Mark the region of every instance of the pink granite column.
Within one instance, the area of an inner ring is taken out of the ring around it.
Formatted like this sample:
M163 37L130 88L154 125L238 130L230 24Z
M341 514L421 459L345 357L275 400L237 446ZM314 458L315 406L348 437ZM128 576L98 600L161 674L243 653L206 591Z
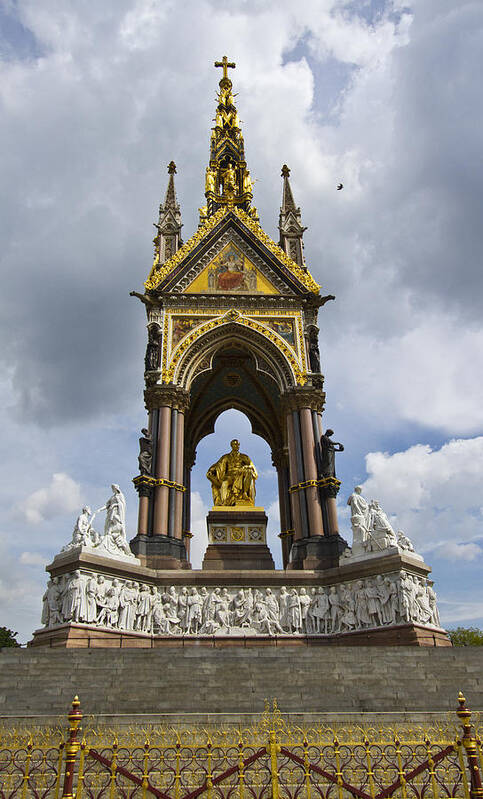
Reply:
M149 502L149 496L140 494L139 498L138 521L138 527L137 532L141 535L148 535Z
M175 482L183 486L184 469L183 467L184 455L184 412L178 409L177 422L176 458L175 471ZM183 504L183 492L177 490L174 497L175 507L174 532L174 537L178 539L182 539Z
M279 536L281 540L282 555L283 567L286 568L289 556L288 545L288 533L289 523L287 510L288 492L288 488L285 484L284 474L285 468L279 461L276 465L277 473L279 498L280 524L281 532Z
M336 498L330 496L326 498L327 516L328 516L329 532L328 530L329 535L335 535L339 533L338 527L337 504Z
M164 406L159 409L159 423L158 428L157 451L156 477L159 478L169 479L171 418L171 408L168 406ZM166 486L158 486L155 490L155 500L153 526L153 534L168 535L168 527L169 488Z
M318 477L315 453L315 444L311 409L307 408L302 408L300 413L303 455L305 475L305 479L317 481ZM305 489L309 522L309 535L323 535L324 533L319 493L317 486L312 486Z
M297 464L295 445L295 437L292 413L290 410L286 416L287 429L289 464L290 485L295 485L299 482ZM299 492L295 491L290 494L291 501L292 515L294 534L294 541L302 538L303 534L301 517Z

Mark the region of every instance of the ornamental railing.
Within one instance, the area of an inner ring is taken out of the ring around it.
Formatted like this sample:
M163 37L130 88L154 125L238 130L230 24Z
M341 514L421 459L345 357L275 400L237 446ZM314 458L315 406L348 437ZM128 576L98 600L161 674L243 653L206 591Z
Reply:
M271 709L268 704L258 723L244 728L231 725L213 728L194 725L186 728L150 725L115 729L98 726L81 730L82 714L77 696L68 715L69 727L66 736L60 726L27 731L10 727L0 730L0 799L116 799L146 799L153 796L159 799L330 799L389 799L444 799L452 797L483 799L481 779L482 759L481 733L483 726L477 713L473 719L460 692L456 718L423 724L400 723L382 724L335 723L303 726L286 722L275 701Z

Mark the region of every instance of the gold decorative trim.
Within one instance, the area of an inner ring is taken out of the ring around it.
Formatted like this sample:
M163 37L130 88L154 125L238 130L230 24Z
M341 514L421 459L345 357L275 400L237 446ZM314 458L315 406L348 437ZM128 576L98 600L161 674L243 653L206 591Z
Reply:
M257 222L253 219L244 211L238 208L233 208L232 211L267 248L279 260L286 266L309 291L318 294L320 289L320 285L316 283L311 274L300 266L287 255L281 247L274 242Z
M182 340L176 349L168 368L163 364L162 378L164 383L172 382L177 365L184 352L199 338L210 330L223 324L234 322L251 328L276 345L285 356L291 367L298 385L302 386L307 382L307 378L296 359L292 350L278 334L251 318L243 316L236 310L232 310L199 326L191 333Z
M325 477L317 480L307 480L299 483L292 486L288 488L289 493L293 493L310 487L318 487L322 488L333 487L338 489L342 483L334 477Z
M156 487L165 486L176 490L182 492L186 492L187 488L179 483L162 478L155 478L145 475L141 475L134 478L132 482L137 486L138 484L145 485L147 484L151 487Z
M338 492L341 485L341 481L334 477L330 476L331 477L325 477L319 480L318 483L321 488L336 488Z
M289 257L280 246L276 244L255 220L247 213L241 209L235 207L231 208L224 206L211 216L207 220L174 255L159 267L159 255L155 259L150 274L144 285L147 291L155 289L189 254L216 226L230 210L279 261L283 263L288 269L307 290L315 294L319 294L320 286L315 281L309 272L304 269Z
M155 258L148 280L144 283L146 290L151 290L156 288L184 259L221 220L228 211L227 207L221 208L202 225L178 251L158 269L158 262Z
M161 362L163 371L168 368L168 363L183 342L185 338L195 332L203 322L203 319L209 320L227 315L226 308L205 309L186 308L181 311L177 309L166 310L164 320L163 347ZM304 373L308 373L308 367L303 332L302 311L272 311L260 309L251 309L242 314L248 318L256 316L261 324L266 325L268 331L280 337L280 341L291 349L298 357ZM173 319L180 316L199 319L199 324L194 328L190 330L172 347ZM293 347L267 323L272 318L290 320L294 325L294 343Z

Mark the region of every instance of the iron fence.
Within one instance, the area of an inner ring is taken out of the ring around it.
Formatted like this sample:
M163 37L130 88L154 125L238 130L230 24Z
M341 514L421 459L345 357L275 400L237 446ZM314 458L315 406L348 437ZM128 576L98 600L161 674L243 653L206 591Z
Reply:
M69 727L66 735L62 724L35 730L6 729L0 732L0 799L116 799L146 799L152 795L161 799L306 799L387 799L444 799L452 797L483 799L481 780L482 756L480 719L476 713L473 719L461 693L455 717L426 724L362 724L338 722L307 726L286 722L275 701L270 709L268 704L258 723L241 727L232 726L204 727L196 724L185 727L151 725L114 729L94 725L81 729L82 714L77 696L68 715Z

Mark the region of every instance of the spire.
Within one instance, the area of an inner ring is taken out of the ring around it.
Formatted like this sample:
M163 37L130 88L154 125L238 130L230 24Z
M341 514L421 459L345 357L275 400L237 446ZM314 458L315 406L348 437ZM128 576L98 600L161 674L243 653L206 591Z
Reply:
M288 213L288 211L295 211L296 209L290 184L289 178L290 174L290 170L286 164L284 164L281 171L281 175L283 178L283 187L282 202L281 213Z
M174 181L174 175L176 172L176 166L173 160L168 166L169 179L164 202L159 207L159 218L158 223L153 223L158 232L153 240L155 248L155 263L163 263L169 259L179 248L182 244L181 235L181 229L182 225L180 208L177 199Z
M282 204L280 209L279 224L280 239L279 244L289 257L299 265L306 269L303 248L303 234L306 229L302 224L300 207L296 207L289 179L290 174L290 170L286 164L284 164L281 171L281 175L283 179Z
M211 136L209 165L206 169L205 186L206 205L200 209L200 222L203 222L220 208L224 206L241 208L250 214L253 218L257 218L256 209L251 207L253 192L252 182L245 160L243 136L241 132L240 123L232 91L232 83L228 76L228 68L234 69L236 65L224 56L222 61L217 61L214 65L223 69L223 75L219 83L215 123Z

